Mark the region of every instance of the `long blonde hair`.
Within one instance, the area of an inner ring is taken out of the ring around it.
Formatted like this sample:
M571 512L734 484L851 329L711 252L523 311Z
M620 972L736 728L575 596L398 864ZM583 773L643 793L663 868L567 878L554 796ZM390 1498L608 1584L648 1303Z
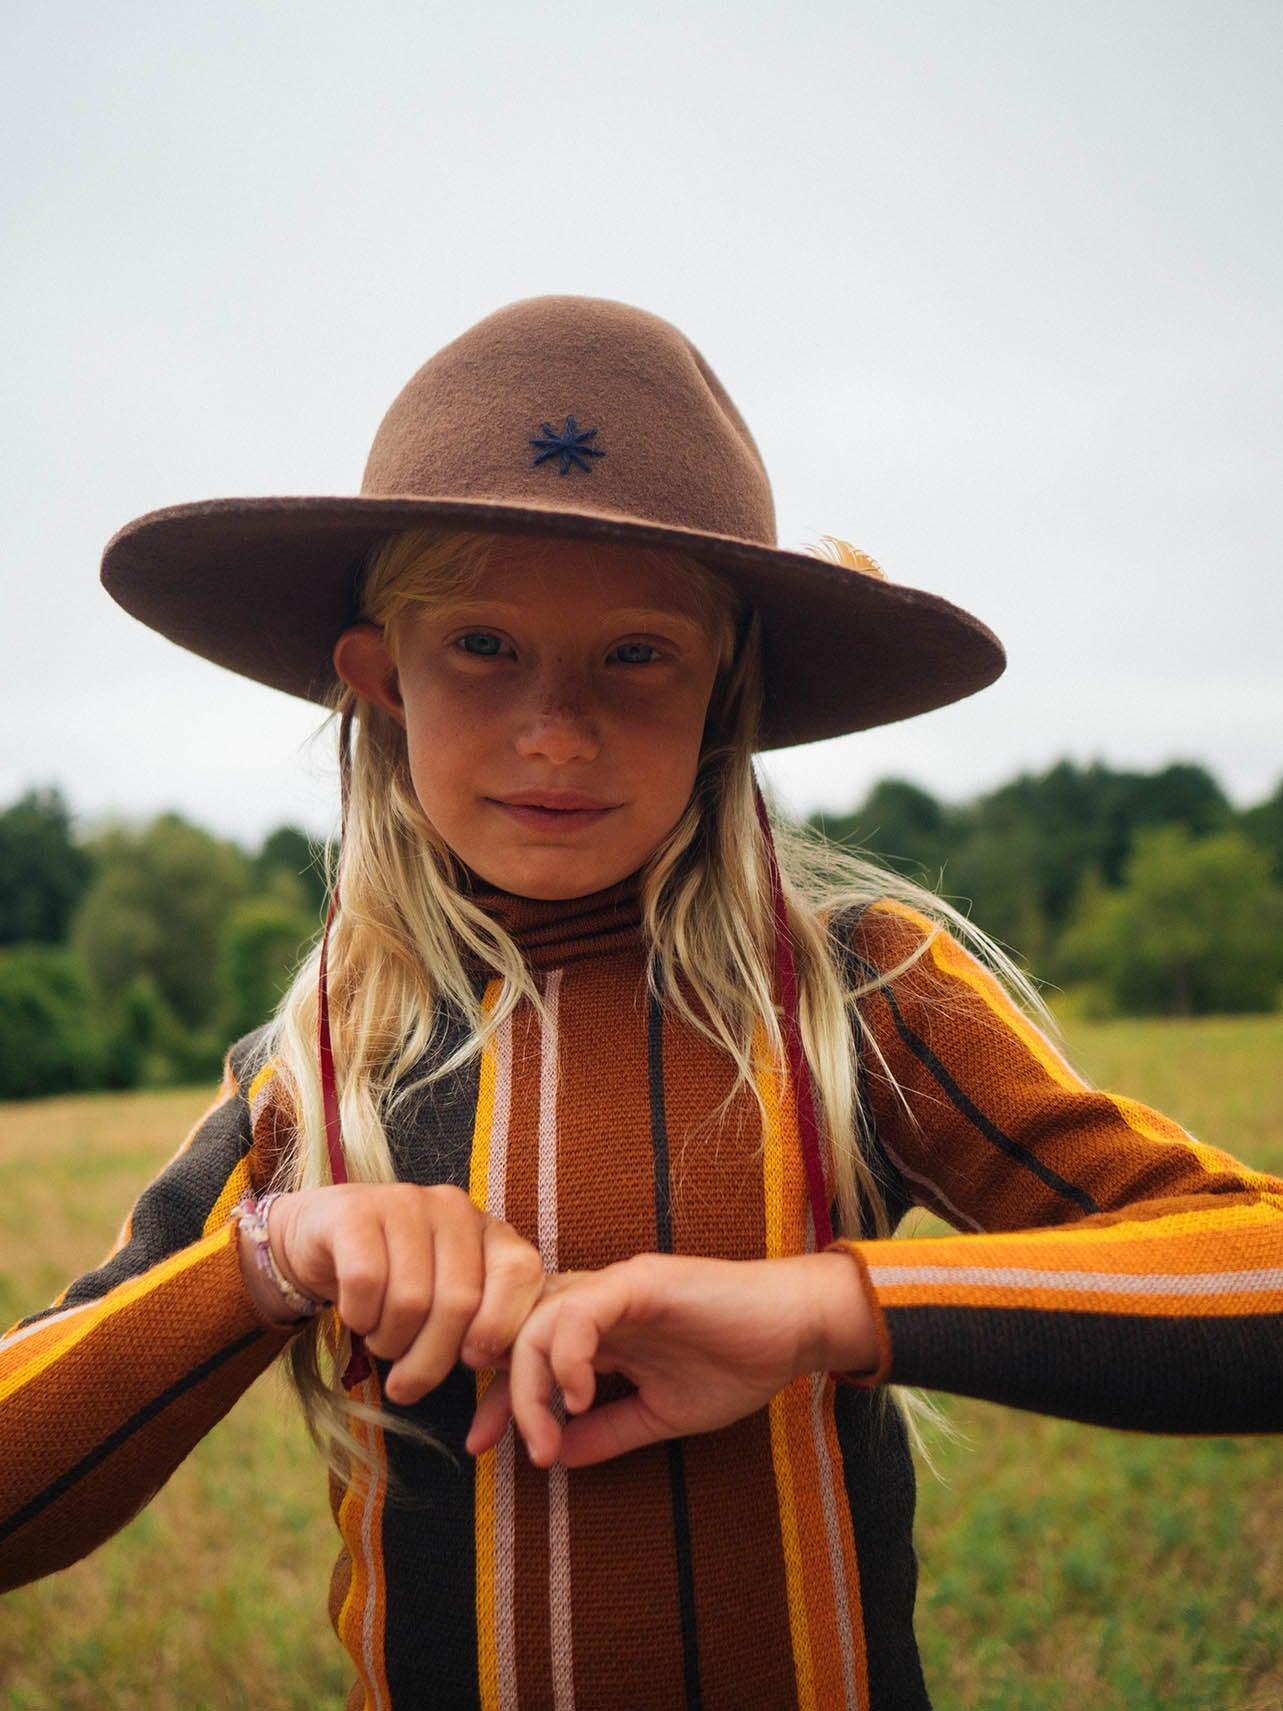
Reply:
M511 937L460 889L458 860L427 819L413 790L403 728L391 716L342 685L333 710L356 734L347 781L340 875L342 903L327 950L329 1006L347 1171L351 1182L395 1181L386 1123L404 1100L478 1056L490 1036L523 1001L543 1013L542 996ZM684 812L641 869L640 899L650 991L730 1057L737 1075L720 1113L743 1085L762 1104L753 1067L753 1038L759 1025L777 1059L785 1053L774 996L774 941L770 893L755 802L753 764L763 691L761 621L726 581L683 553L601 544L598 549L680 576L718 648L719 659L694 786ZM844 970L840 922L850 911L887 896L909 904L968 939L1026 1007L1054 1029L1041 998L1003 951L945 900L869 857L771 815L797 966L801 1029L821 1127L830 1140L841 1230L860 1231L863 1213L879 1235L891 1235L886 1208L870 1166L871 1134L857 1087L861 1054L870 1049L895 1085L857 1006L860 999L910 966L928 947L864 984L852 984ZM369 555L359 588L361 618L381 626L394 660L402 623L415 608L464 592L503 549L503 536L417 529L390 536ZM273 1187L294 1191L331 1182L316 1045L318 947L297 971L262 1042L290 1100L292 1138L281 1155ZM337 1473L346 1474L354 1461L374 1472L371 1451L352 1429L356 1419L436 1443L419 1425L345 1395L340 1379L350 1341L333 1311L318 1315L288 1347L288 1370L313 1439ZM920 1448L919 1417L942 1418L925 1398L884 1386L894 1395ZM465 961L469 954L502 982L497 1002L487 1014ZM858 570L877 567L848 543L826 536L816 553ZM441 1050L441 1021L450 1012L464 1023L464 1042L446 1056Z

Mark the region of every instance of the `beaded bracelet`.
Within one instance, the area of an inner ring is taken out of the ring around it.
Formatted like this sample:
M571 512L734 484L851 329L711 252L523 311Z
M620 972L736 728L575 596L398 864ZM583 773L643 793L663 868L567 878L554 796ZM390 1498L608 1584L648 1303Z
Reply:
M279 1195L279 1191L270 1193L257 1203L248 1193L234 1208L233 1213L241 1228L247 1232L253 1245L257 1266L270 1280L288 1307L300 1317L311 1317L318 1312L323 1303L306 1296L285 1278L274 1260L269 1239L268 1214L272 1203Z

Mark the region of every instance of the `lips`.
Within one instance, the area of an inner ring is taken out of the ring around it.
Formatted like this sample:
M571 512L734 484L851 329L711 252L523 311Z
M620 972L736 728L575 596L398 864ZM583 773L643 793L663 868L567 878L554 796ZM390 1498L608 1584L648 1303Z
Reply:
M519 824L535 830L568 832L595 824L607 816L617 805L604 803L581 792L555 791L524 794L510 799L502 798L491 799L494 805Z
M502 805L510 807L527 807L548 810L573 811L606 811L615 805L582 792L566 789L524 792L494 799Z

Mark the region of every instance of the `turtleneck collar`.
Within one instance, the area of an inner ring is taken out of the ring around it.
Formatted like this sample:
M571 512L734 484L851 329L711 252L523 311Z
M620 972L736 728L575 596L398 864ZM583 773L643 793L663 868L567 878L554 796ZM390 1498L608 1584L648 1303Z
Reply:
M497 888L465 867L462 887L472 902L499 923L518 946L529 967L541 970L641 943L640 869L608 887L580 897L550 900L534 899Z

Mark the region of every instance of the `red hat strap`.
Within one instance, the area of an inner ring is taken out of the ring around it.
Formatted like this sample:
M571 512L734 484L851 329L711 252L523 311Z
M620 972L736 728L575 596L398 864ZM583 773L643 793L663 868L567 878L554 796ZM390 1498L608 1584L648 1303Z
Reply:
M326 1140L333 1184L347 1183L329 1016L327 971L329 934L340 902L339 882L335 879L321 944L318 969L318 1050ZM346 825L351 766L350 752L352 712L350 707L342 714L339 743L341 802L340 850L335 865L335 872L341 871L342 840ZM360 1383L370 1374L370 1365L360 1335L351 1332L351 1355L341 1381L346 1389Z

